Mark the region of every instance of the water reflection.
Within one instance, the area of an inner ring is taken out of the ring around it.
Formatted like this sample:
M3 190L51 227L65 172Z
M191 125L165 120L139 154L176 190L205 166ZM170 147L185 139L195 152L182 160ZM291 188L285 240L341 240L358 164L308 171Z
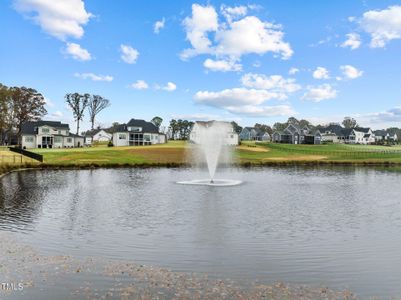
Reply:
M25 241L50 254L71 254L77 256L97 256L113 259L131 260L141 263L167 267L177 271L205 272L219 276L243 279L273 281L282 280L288 282L344 288L348 287L362 295L378 295L385 296L401 294L401 239L399 235L401 228L401 173L365 168L309 168L293 167L261 169L227 169L219 176L245 181L243 185L224 188L176 185L176 181L203 177L190 170L158 169L85 170L77 171L36 171L12 174L0 179L0 229L13 231L24 236Z

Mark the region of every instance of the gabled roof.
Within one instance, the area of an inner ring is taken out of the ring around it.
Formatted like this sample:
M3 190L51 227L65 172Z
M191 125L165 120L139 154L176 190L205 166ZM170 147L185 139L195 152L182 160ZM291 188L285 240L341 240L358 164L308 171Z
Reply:
M113 130L111 129L113 128L107 128L105 129L99 129L89 130L85 132L84 136L88 137L92 137L101 131L106 131L104 132L109 133L111 134Z
M356 127L355 126L354 130L357 131L365 133L368 133L370 129L371 128Z
M342 131L344 128L339 125L335 124L330 124L329 126L325 127L319 128L319 131L323 134L327 132L330 132L336 134L338 136L342 135Z
M374 134L377 136L387 136L388 132L385 130L377 130L373 132L375 133Z
M43 126L47 126L59 129L65 129L69 130L69 125L67 124L62 123L59 121L47 121L42 120L38 121L33 121L25 122L22 127L21 132L23 134L37 134L36 128Z
M83 138L83 136L71 133L69 133L69 137L74 137L75 138L76 137Z
M128 127L141 127L142 129L142 133L159 133L158 127L153 124L153 123L145 121L146 120L136 119L132 119L126 124L121 124L117 126L116 127L114 131L115 132L128 132Z
M289 124L285 130L283 130L292 134L297 133L301 132L300 131L300 127L297 125L293 124Z

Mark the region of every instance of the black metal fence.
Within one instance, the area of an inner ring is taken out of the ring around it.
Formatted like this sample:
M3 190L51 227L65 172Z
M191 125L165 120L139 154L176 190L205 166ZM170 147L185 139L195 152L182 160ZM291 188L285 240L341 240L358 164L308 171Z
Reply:
M9 149L10 151L18 153L36 160L40 162L43 162L43 155L42 155L32 152L16 147L9 147Z

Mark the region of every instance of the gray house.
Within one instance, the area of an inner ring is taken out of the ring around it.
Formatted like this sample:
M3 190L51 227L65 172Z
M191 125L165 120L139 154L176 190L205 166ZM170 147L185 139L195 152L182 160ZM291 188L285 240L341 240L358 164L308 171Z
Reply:
M296 124L290 124L282 131L274 131L272 141L277 143L298 144L321 144L321 133L317 130L311 130L307 125L302 128Z
M244 127L239 135L240 140L249 141L270 141L271 138L268 132L262 130L258 128L252 127Z

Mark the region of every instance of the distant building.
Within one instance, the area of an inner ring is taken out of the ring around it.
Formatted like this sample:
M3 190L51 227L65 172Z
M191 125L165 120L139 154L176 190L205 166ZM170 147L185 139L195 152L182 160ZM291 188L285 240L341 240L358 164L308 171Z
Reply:
M198 144L200 143L201 136L200 131L202 128L206 128L211 126L215 124L221 124L226 130L225 135L225 139L224 144L227 145L238 145L239 143L239 137L237 133L235 132L233 127L231 123L227 122L219 121L196 121L192 129L190 134L189 141L193 143Z
M271 139L269 133L258 128L252 127L244 127L239 135L240 140L247 141L270 141Z
M85 145L90 145L94 142L107 142L111 141L113 136L112 131L111 129L96 129L88 131L84 134L85 140Z
M22 142L22 148L61 148L82 147L84 144L84 137L76 134L70 133L69 124L64 124L58 121L37 121L35 122L27 122L23 124L21 132Z
M167 141L166 135L159 132L159 129L153 123L138 119L132 119L126 124L121 124L116 126L112 134L112 141L115 146L132 146L149 145L166 143Z
M375 132L374 130L375 140L377 142L396 142L398 141L398 137L396 133L392 134L391 134L386 130L376 130Z
M307 125L302 128L296 124L290 124L282 131L275 131L272 136L272 141L277 143L300 144L320 144L321 142L322 136L319 130L311 130Z

